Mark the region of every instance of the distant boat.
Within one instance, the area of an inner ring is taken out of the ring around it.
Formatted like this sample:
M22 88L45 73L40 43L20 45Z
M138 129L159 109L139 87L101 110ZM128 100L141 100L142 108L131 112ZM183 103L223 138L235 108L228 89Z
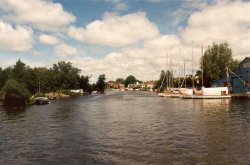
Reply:
M202 89L200 90L195 89L194 86L194 77L193 73L192 74L192 82L193 86L191 90L189 90L188 94L182 96L184 97L181 98L186 99L230 99L231 97L231 95L229 93L228 87L215 87L205 88L203 85L203 60L202 62ZM202 47L202 60L203 58L203 45ZM192 61L192 72L193 72L193 60ZM192 54L192 60L193 58L193 52Z
M197 93L195 92L197 94L191 95L185 95L181 98L186 99L230 99L231 97L231 96L228 91L228 88L226 87L216 87L206 88L202 87L202 90Z
M49 104L50 103L48 98L46 97L38 97L36 98L35 99L35 104L38 105L42 105Z

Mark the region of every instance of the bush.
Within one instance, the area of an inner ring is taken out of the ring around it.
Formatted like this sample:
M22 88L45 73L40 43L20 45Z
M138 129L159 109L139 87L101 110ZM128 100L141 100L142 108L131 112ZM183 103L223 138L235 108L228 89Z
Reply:
M39 92L35 94L35 97L45 97L45 93L44 93Z
M8 79L10 80L7 80L1 92L3 97L3 102L4 106L13 107L23 107L27 105L28 102L29 104L29 99L31 96L30 92L28 91L26 87L21 84L17 81L12 79Z
M70 95L68 96L73 97L77 96L77 94L73 92L72 92L69 90L57 90L56 93L61 93L65 95Z

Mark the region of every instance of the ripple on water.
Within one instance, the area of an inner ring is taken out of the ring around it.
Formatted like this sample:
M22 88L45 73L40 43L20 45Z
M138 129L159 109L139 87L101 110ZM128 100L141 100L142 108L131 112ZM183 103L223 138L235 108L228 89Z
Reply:
M22 111L10 111L0 110L0 164L112 164L195 164L248 164L250 161L250 140L250 113L249 109L250 105L250 101L220 100L188 100L164 98L159 98L156 94L144 92L113 92L106 95L95 94L68 100L57 100L46 106L32 106Z

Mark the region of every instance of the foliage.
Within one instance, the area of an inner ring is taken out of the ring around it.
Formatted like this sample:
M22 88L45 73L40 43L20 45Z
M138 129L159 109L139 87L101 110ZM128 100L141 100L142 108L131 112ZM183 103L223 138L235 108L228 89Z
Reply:
M61 93L65 95L67 95L71 97L73 97L77 96L77 94L73 92L69 91L71 90L66 90L65 89L61 90L57 90L56 93Z
M172 74L169 70L166 72L163 70L162 70L160 75L160 79L156 81L156 84L154 88L156 89L160 89L158 90L162 91L168 87L172 86L173 85L172 78L173 80L173 76Z
M9 67L3 70L2 69L1 67L0 74L0 89L4 86L5 82L10 78L11 72L11 68Z
M3 101L5 106L15 106L22 107L26 106L26 105L29 101L29 99L31 95L29 91L28 91L24 85L15 80L11 79L7 80L1 92L3 96Z
M124 78L117 78L116 81L118 83L124 84L125 81Z
M54 64L52 68L48 68L42 67L31 68L24 63L19 59L13 67L9 67L4 69L0 68L0 89L3 89L6 83L9 84L5 89L10 86L14 82L7 82L8 78L22 85L16 85L16 90L20 87L20 91L26 93L20 93L26 95L27 91L32 94L39 93L38 96L42 92L54 92L58 90L64 90L77 89L82 88L86 92L92 92L92 87L89 83L89 76L80 76L80 69L74 67L70 62L66 62L62 61ZM74 95L73 93L67 92L67 94ZM2 92L1 98L4 97Z
M54 75L55 81L54 80L55 86L59 89L75 89L79 88L80 84L79 83L80 75L79 77L80 69L73 67L71 63L70 62L66 62L62 61L60 62L57 63L59 64L54 64L53 67L52 71L52 75Z
M103 75L99 75L96 85L97 92L98 90L100 93L104 93L106 86L105 79L106 81L105 74L101 74Z
M35 94L35 97L45 97L45 93L44 93L39 92Z
M89 76L81 76L80 79L80 88L83 89L83 92L91 93L92 91L92 87L89 82Z
M12 78L18 81L20 81L24 80L26 70L26 66L25 63L24 63L19 59L14 66L12 70L13 73L12 74L13 77Z
M207 50L205 51L204 55L201 59L200 63L201 65L201 70L202 68L202 64L203 62L204 81L204 85L207 86L211 86L212 82L219 79L224 78L226 75L226 67L231 68L229 69L234 70L237 65L238 65L238 61L233 60L232 57L232 51L230 47L229 49L228 43L224 42L226 43L217 44L213 43L213 46L208 46Z
M129 75L125 80L124 83L127 88L128 84L134 84L138 81L136 79L133 75Z

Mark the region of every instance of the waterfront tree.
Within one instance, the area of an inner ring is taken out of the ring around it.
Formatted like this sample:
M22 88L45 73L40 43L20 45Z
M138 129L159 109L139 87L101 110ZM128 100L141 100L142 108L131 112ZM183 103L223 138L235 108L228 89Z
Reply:
M83 89L84 92L91 93L92 91L92 87L89 82L89 76L81 76L80 79L80 88Z
M227 67L231 69L233 71L238 64L238 61L233 59L232 56L232 50L229 46L227 42L219 44L213 43L213 45L208 47L200 61L201 68L202 70L202 63L203 65L203 69L204 85L207 86L211 86L212 82L219 79L226 77L226 69Z
M14 66L12 70L12 78L19 81L23 81L25 77L26 68L26 64L24 63L19 59L18 60Z
M12 74L12 69L13 68L9 67L2 70L1 68L0 75L0 88L1 90L7 80L9 79L11 74Z
M100 74L102 75L99 75L97 82L95 86L96 86L98 92L103 93L104 93L106 86L105 79L106 81L105 74Z
M171 72L169 70L166 72L163 70L162 69L159 80L156 81L155 89L160 89L158 90L162 91L168 87L172 85L173 85L173 76Z
M27 67L24 75L24 79L23 82L29 91L33 94L35 94L37 92L38 84L36 80L37 79L36 75L37 76L35 73L35 70L29 67Z
M118 83L124 84L125 81L124 78L117 78L116 81Z
M21 83L15 80L11 79L7 80L4 86L1 91L3 98L4 107L5 106L9 107L11 106L24 107L29 101L29 99L31 95L30 93L25 86Z
M128 84L134 84L138 81L136 79L133 75L129 75L125 80L124 83L127 88Z
M54 64L53 67L52 71L54 74L55 81L53 82L57 83L54 85L58 87L58 89L76 89L80 87L79 81L80 79L79 72L80 74L80 69L76 68L72 66L72 63L68 62L67 63L64 61L60 61L62 62L58 62L58 64Z

